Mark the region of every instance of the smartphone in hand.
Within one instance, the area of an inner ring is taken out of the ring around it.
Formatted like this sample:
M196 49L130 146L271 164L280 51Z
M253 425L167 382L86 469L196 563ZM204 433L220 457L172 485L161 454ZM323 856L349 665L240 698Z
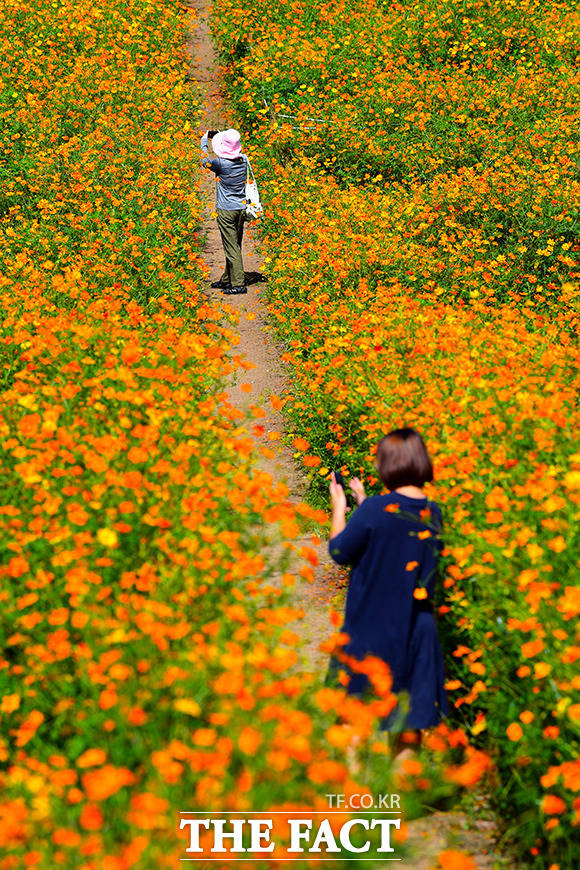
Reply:
M334 471L335 480L343 489L347 498L347 503L351 504L351 500L354 501L355 506L360 506L367 496L363 485L359 479L355 478L350 481L348 488L340 471Z

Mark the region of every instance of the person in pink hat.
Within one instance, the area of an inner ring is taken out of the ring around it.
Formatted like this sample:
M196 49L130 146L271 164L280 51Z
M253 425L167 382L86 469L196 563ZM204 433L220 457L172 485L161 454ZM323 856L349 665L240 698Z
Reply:
M202 165L216 174L216 201L217 221L221 236L226 260L225 269L220 279L210 285L227 295L235 295L247 292L242 253L242 243L245 215L245 186L247 171L246 160L241 148L239 131L231 128L223 131L209 130L201 137ZM208 152L208 143L210 139L216 158L210 159Z

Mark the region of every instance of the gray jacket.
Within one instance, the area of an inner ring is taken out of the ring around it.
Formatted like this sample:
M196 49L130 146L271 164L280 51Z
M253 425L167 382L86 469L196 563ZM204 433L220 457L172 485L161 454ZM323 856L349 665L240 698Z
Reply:
M247 174L247 158L243 154L239 157L234 159L224 158L218 158L210 159L208 152L208 137L206 133L201 139L200 147L203 155L201 161L203 166L212 170L216 176L216 208L226 210L241 210L245 208L245 186Z

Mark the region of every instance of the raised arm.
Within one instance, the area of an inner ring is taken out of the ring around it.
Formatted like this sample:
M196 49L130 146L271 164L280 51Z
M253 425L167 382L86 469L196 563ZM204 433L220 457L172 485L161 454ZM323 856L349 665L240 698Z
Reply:
M337 483L334 472L332 472L329 487L331 501L332 517L330 535L330 541L343 531L346 524L345 515L347 508L346 498L343 487Z
M347 524L345 519L346 503L346 498L342 489L336 482L333 474L331 480L330 488L332 505L332 520L329 541L329 553L333 560L339 564L344 565L356 562L364 550L368 542L370 530L368 511L367 512L368 502L364 501L356 508Z
M213 137L217 131L213 130L208 130L202 135L200 143L200 149L202 154L201 159L201 165L207 168L211 168L212 161L210 157L208 152L209 142Z

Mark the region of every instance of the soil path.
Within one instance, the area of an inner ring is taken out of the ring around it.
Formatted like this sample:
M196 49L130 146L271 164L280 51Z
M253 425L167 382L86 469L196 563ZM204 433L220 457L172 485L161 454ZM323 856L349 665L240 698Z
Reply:
M247 295L227 297L214 290L207 290L209 295L238 310L240 317L236 331L240 340L234 353L245 361L232 374L227 389L231 403L242 411L262 401L267 416L257 421L265 430L259 438L249 431L256 443L256 458L258 467L272 476L275 482L282 481L288 488L288 500L294 504L303 500L304 487L290 449L281 442L284 425L283 415L270 404L269 396L281 394L286 385L286 375L281 363L281 352L270 335L265 303L262 298L262 283L249 285ZM296 603L309 617L300 622L300 632L304 642L304 668L318 670L326 667L326 657L317 647L331 632L327 609L333 595L338 574L330 564L325 541L307 535L294 541L297 551L303 546L315 551L318 563L314 571L314 583L298 578L295 588ZM199 21L195 32L187 43L193 66L192 74L200 88L201 113L200 122L202 129L223 129L234 126L223 98L218 58L212 42L209 21L210 13L208 0L193 0L188 4L197 11ZM225 262L220 234L214 214L215 202L215 178L212 172L200 170L199 190L205 207L203 258L210 271L209 283L221 277ZM262 263L255 224L246 223L243 244L244 266L246 272L261 272ZM274 563L278 545L274 541L269 548L270 561ZM299 560L295 558L292 568L294 574L299 566ZM281 576L274 575L273 582Z
M242 411L272 394L279 395L285 386L286 374L281 363L281 354L270 334L266 306L262 298L261 284L248 286L248 295L227 297L214 290L208 291L239 311L240 319L237 331L241 339L234 352L245 362L232 375L228 388L231 403ZM437 813L410 823L408 844L417 853L417 859L403 860L403 865L418 870L429 870L436 865L436 854L447 848L464 849L473 855L477 869L515 867L515 863L494 855L492 844L495 830L494 822L479 820L471 821L465 813L452 811ZM314 543L310 535L295 541L296 546L305 545L316 551L318 563L313 584L299 581L295 588L296 602L308 616L300 621L299 630L304 640L304 669L320 672L326 668L326 657L317 647L329 634L328 606L341 579L329 562L325 539ZM223 129L233 125L222 92L218 59L212 42L209 23L210 9L209 0L190 0L189 5L198 13L198 25L186 42L192 63L192 75L199 87L202 106L200 124L203 129ZM281 443L280 437L284 429L283 415L267 401L264 405L267 415L260 422L264 429L262 437L253 436L257 444L257 465L277 481L282 481L288 486L288 498L293 504L302 500L304 487L290 450ZM224 264L221 240L214 215L215 183L213 173L200 171L200 194L207 204L204 222L205 242L202 254L211 274L208 284L221 276ZM246 271L261 272L262 261L254 227L246 224L244 244L244 264ZM269 552L271 558L277 547L274 542Z

